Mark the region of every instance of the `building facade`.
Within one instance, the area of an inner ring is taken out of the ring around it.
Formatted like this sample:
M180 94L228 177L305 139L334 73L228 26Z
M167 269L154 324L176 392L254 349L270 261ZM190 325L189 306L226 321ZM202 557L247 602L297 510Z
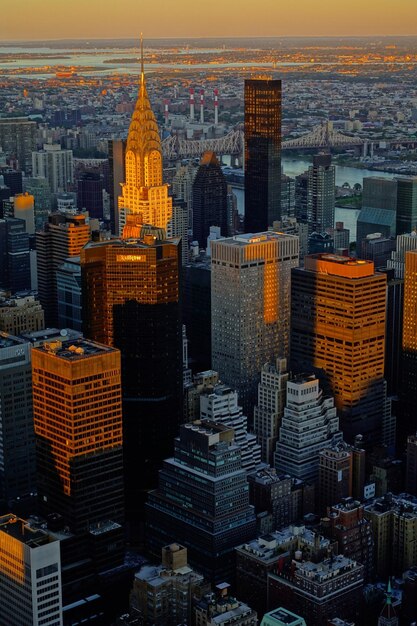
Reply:
M335 199L335 166L331 165L331 154L320 154L313 157L313 165L309 166L308 173L307 202L307 216L310 233L324 231L328 228L334 229Z
M218 226L223 237L228 236L227 195L227 183L219 162L214 152L205 152L202 158L193 183L192 192L193 196L192 203L192 209L193 239L197 241L200 247L205 248L210 230L210 226Z

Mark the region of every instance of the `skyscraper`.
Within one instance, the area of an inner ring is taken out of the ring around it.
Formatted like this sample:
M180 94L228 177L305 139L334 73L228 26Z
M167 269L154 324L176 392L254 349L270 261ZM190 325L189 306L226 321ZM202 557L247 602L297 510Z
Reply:
M313 375L307 376L303 375L287 383L287 400L275 453L275 467L278 472L287 473L296 478L316 483L318 479L319 465L319 453L324 448L342 441L342 434L339 429L339 422L332 397L324 397L317 378Z
M104 183L102 178L98 172L84 172L77 182L77 205L80 210L84 209L88 211L90 218L94 218L103 219L103 195Z
M0 145L5 152L11 157L17 158L20 168L26 172L30 171L31 167L31 152L36 148L36 137L37 125L35 121L22 117L15 118L4 118L0 119ZM4 183L8 185L7 179ZM22 189L18 190L21 194Z
M146 507L147 517L147 537L149 550L157 557L162 546L177 541L187 547L190 563L208 579L213 582L222 582L234 579L234 547L253 538L255 531L255 518L253 509L249 504L249 489L245 472L241 464L241 451L234 441L234 430L225 426L202 421L181 425L180 435L175 441L175 457L165 460L159 476L159 488L150 493Z
M416 229L417 225L417 177L406 179L401 178L397 179L397 207L396 230L396 234L400 235L405 233L409 233Z
M212 367L219 372L221 380L237 389L245 413L251 419L257 399L257 391L261 370L264 364L277 358L288 356L289 342L291 268L298 266L298 237L271 232L254 234L240 235L211 243L212 257Z
M245 228L246 232L257 233L265 230L281 217L281 81L268 78L255 79L245 80L245 121L244 125L245 141Z
M154 115L152 111L146 87L143 63L143 48L142 50L141 76L138 97L129 129L125 154L125 181L122 185L122 194L118 197L119 217L119 235L123 235L123 229L127 221L127 216L133 214L139 216L143 224L149 224L166 230L172 215L172 199L168 194L168 185L162 183L162 150L158 126Z
M318 504L320 514L325 516L327 507L340 503L344 498L348 498L352 496L352 453L344 442L320 450L319 457Z
M50 341L32 349L33 394L37 460L38 492L40 512L45 515L56 513L61 515L73 533L87 533L94 524L110 520L121 523L124 519L121 386L120 355L118 350L83 339L65 341L65 330L61 340Z
M38 286L39 298L44 309L46 325L56 327L58 323L57 271L58 267L68 258L78 256L82 247L90 240L90 229L83 215L67 215L60 213L55 213L49 216L48 221L44 226L43 230L36 233L37 260L38 272Z
M60 541L51 537L47 531L32 528L30 524L12 514L0 516L0 623L9 626L19 626L26 624L36 626L46 625L51 626L63 626L62 604Z
M284 411L286 396L286 389L289 378L289 374L287 370L287 360L277 358L276 363L267 363L263 365L261 373L261 378L258 388L258 402L254 409L254 431L261 447L262 461L271 465L273 464L273 457L279 433L279 429Z
M362 208L359 214L357 224L357 250L361 251L362 242L368 234L378 232L388 238L395 237L396 233L397 186L397 181L375 176L363 178Z
M402 340L402 372L400 384L400 413L397 425L397 430L399 439L398 443L401 448L406 444L408 435L414 435L417 430L417 418L415 402L415 395L417 391L417 302L416 298L417 290L417 251L407 251L406 255L404 289L403 323Z
M29 235L26 231L24 220L19 218L7 217L0 221L0 287L13 293L20 291L31 289L30 246Z
M35 442L32 402L32 383L30 357L30 346L26 341L1 331L0 336L0 430L1 434L0 457L0 503L4 510L12 499L28 494L36 489Z
M63 150L59 144L44 144L43 150L36 152L32 152L32 175L35 177L43 177L47 179L52 193L67 191L73 180L73 154L72 150Z
M331 154L318 154L313 157L313 163L308 170L307 201L307 216L310 232L314 231L319 232L324 231L328 228L334 229L335 185L335 166L331 165Z
M386 275L375 274L373 262L333 255L318 254L306 257L304 269L294 269L292 273L292 314L291 357L296 368L303 371L313 368L330 387L341 418L341 427L348 442L353 442L354 436L361 433L370 445L383 440L383 424L387 410L384 371L386 284Z
M82 249L81 256L84 333L88 338L120 348L122 355L123 412L126 507L128 517L134 517L139 506L143 504L147 490L156 486L157 474L164 459L172 454L174 438L182 418L183 371L182 354L182 325L181 316L179 239L166 241L160 229L142 229L143 239L91 243Z
M227 236L227 183L217 158L214 152L205 152L202 158L193 183L193 197L192 201L193 225L193 236L194 240L198 241L200 247L205 248L207 243L207 239L210 230L210 226L218 226L223 236Z

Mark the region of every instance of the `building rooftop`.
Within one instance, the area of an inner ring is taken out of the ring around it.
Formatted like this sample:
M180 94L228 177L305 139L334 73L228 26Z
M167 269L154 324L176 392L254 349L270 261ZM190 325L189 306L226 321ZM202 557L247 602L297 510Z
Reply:
M291 548L291 544L298 543L308 546L320 549L327 549L330 545L330 540L319 535L302 525L299 526L291 525L279 531L274 531L267 535L262 536L238 547L237 550L250 554L265 562L276 559L276 557Z
M326 274L349 278L360 278L373 276L375 273L373 261L358 259L351 257L328 253L319 253L306 256L304 264L305 270Z
M280 607L270 612L265 614L261 622L261 626L272 626L276 624L278 626L282 625L295 626L305 626L305 623L304 619L291 612L284 608Z
M47 341L37 347L36 349L53 355L67 361L74 361L91 357L100 354L117 351L112 347L97 343L81 338L74 340L69 340L65 341L65 337L62 337L62 341L58 339Z
M362 567L354 561L342 555L337 555L322 561L318 563L314 563L310 561L302 562L297 562L297 575L302 577L311 579L320 584L326 583L330 578L334 578L352 569Z
M23 339L16 337L5 332L0 331L0 349L4 348L8 348L24 344L26 343Z
M213 243L219 243L238 246L239 247L246 246L255 243L266 243L272 241L293 239L297 239L297 236L279 232L269 231L258 233L249 233L236 235L232 237L220 239Z
M409 494L405 493L394 495L392 493L388 493L383 496L375 499L369 504L365 506L365 511L376 514L382 515L388 512L394 512L406 518L411 519L417 517L417 498Z
M53 339L69 340L74 341L82 337L82 333L79 332L72 329L64 329L48 328L37 331L33 331L21 334L21 337L35 346L41 345L44 341L50 341Z
M0 531L4 532L20 542L25 544L32 548L35 548L47 544L51 540L47 532L43 530L31 528L28 522L12 514L8 514L0 517Z

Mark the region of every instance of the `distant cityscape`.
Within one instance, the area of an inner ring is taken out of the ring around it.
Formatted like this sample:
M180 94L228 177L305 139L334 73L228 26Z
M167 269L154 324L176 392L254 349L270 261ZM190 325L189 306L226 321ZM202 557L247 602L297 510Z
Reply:
M414 626L417 618L417 37L192 39L2 42L0 55L0 626L240 626Z

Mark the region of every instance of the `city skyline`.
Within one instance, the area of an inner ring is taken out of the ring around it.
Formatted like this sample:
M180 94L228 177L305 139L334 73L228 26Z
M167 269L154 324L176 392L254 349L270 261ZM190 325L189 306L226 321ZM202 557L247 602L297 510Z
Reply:
M241 0L238 6L233 2L229 7L218 0L211 5L212 11L201 21L201 7L190 0L180 0L174 4L168 0L160 0L160 10L156 13L152 4L141 6L139 11L135 0L124 0L120 3L103 5L96 0L91 0L87 5L79 0L71 2L71 14L63 22L62 15L56 9L53 0L32 1L25 0L17 5L8 5L6 12L6 18L0 28L0 37L5 41L18 40L97 38L125 38L138 36L142 30L147 38L170 37L247 37L276 36L323 37L415 35L409 21L415 11L414 0L398 0L394 12L392 3L384 0L377 4L375 0L365 5L359 0L351 0L348 13L344 6L339 6L330 0L323 0L319 6L306 0L300 0L296 7L286 6L285 11L271 0L261 0L255 5L248 0ZM81 11L83 20L75 19ZM178 20L173 19L180 14L184 19ZM26 17L23 24L21 19L23 13ZM122 13L124 20L118 19Z

